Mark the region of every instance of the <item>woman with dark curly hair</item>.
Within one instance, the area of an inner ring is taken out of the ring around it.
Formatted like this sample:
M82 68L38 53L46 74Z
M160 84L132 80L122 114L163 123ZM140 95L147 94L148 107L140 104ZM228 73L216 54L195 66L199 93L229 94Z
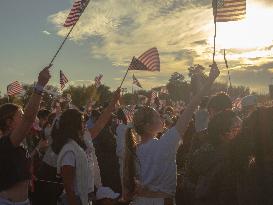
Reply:
M240 131L241 125L241 120L230 110L226 110L215 115L208 124L208 137L207 142L194 152L190 160L186 175L186 178L184 186L191 195L191 204L200 205L220 205L218 204L234 205L238 204L238 201L236 191L236 177L233 171L231 149L232 151L233 144L236 137Z
M255 205L260 204L265 205L269 205L273 204L273 107L260 107L255 111L244 121L241 134L238 139L233 154L236 163L234 167L237 171L238 175L239 188L238 192L240 205Z

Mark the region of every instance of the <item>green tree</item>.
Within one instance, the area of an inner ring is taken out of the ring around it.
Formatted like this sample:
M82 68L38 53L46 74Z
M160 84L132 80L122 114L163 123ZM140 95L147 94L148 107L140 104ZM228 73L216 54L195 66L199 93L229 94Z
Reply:
M189 83L185 81L185 77L181 74L177 72L176 72L172 74L167 85L168 93L169 91L169 96L171 100L176 101L182 100L186 102L188 102L190 97L190 87Z

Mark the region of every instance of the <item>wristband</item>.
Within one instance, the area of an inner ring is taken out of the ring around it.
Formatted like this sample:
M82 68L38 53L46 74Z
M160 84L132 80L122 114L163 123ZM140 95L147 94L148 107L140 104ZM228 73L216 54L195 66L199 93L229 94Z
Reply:
M39 95L42 95L44 91L44 87L38 84L36 84L34 88L34 92Z
M44 90L44 86L41 85L37 83L35 86L35 89L41 92L45 91Z

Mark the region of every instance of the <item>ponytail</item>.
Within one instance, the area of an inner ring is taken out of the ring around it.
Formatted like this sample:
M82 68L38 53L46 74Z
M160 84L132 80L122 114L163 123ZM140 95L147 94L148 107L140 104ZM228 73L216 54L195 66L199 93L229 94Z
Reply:
M137 145L136 137L134 133L132 128L128 128L125 137L125 151L123 167L123 192L123 196L124 200L128 201L129 200L133 197L135 191L136 185L135 181L136 173L135 158L136 160L136 143Z

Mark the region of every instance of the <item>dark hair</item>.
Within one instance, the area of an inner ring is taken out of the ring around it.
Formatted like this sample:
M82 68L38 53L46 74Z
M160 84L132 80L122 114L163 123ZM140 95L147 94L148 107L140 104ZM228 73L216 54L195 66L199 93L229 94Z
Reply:
M59 153L65 144L71 139L78 143L83 149L87 149L86 148L85 144L82 138L83 133L82 132L82 122L83 118L82 113L75 109L68 109L61 115L60 119L56 121L53 127L52 134L52 141L53 139L52 145L52 149L56 154L60 154Z
M46 109L43 109L39 110L39 111L37 115L38 118L41 119L47 118L50 114L50 111Z
M117 114L117 119L122 121L124 125L125 123L127 126L127 119L122 109L120 109L122 108L118 109Z
M229 110L226 110L215 115L211 120L208 125L208 139L209 143L215 146L219 145L221 142L221 138L222 138L224 134L228 132L232 126L233 121L236 116L236 115L233 111Z
M217 94L211 98L208 104L208 109L213 109L217 111L218 112L223 111L227 109L232 109L232 102L230 98L226 93L222 92L221 92Z
M54 120L56 117L56 113L51 113L50 115L49 113L48 120L48 124L52 125Z
M7 120L12 119L13 119L13 118L16 113L20 108L21 107L15 104L9 103L7 103L0 106L0 131L1 129L2 133L5 133L9 128L7 124Z
M263 158L264 160L265 155L272 156L273 154L273 107L260 107L255 111L247 118L245 120L243 124L241 133L240 137L242 140L241 146L246 148L248 150L246 154L248 159L249 156L253 156L258 160L258 164L262 164Z
M101 114L101 112L97 109L95 109L91 111L91 115L92 119L94 122L97 121Z
M250 198L259 201L254 204L271 204L266 202L272 202L272 172L273 140L273 107L259 107L248 117L244 120L242 128L241 133L238 137L236 147L234 147L233 156L233 160L235 163L235 167L238 172L238 176L244 180L240 180L251 183L243 184L242 188L248 188L249 184L251 184L252 192L249 193L247 197L254 196ZM256 183L254 188L253 182Z
M206 97L203 97L200 103L200 108L206 108L208 104L209 100L209 97L205 96Z

